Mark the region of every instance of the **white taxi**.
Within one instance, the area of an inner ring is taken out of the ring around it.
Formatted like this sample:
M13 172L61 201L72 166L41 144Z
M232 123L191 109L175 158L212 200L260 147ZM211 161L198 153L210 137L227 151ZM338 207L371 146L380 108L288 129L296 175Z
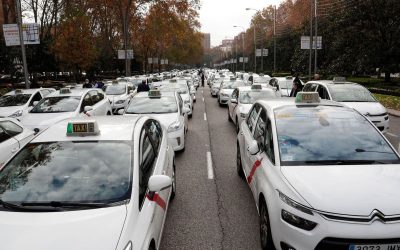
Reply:
M23 116L27 114L40 100L49 94L55 91L55 89L49 88L40 88L38 89L19 89L9 92L4 95L0 97L0 117L13 117L18 119Z
M185 139L188 128L188 118L189 108L184 105L180 95L176 92L153 90L148 91L150 92L141 92L134 96L129 106L128 106L123 113L122 110L118 113L130 116L148 115L160 121L163 126L167 129L170 144L175 151L181 151L185 149Z
M321 99L332 100L343 104L358 111L370 119L378 128L381 132L387 132L389 128L389 116L385 107L377 101L373 95L364 87L356 83L347 82L345 78L337 77L332 80L310 81L304 87L304 91L317 92Z
M354 110L335 102L320 101L317 93L301 92L295 98L279 99L267 101L257 101L253 106L246 121L242 123L237 142L237 168L239 175L244 176L250 188L260 215L260 236L262 249L326 250L331 249L361 250L368 249L400 249L400 203L396 202L400 197L400 157L383 135L366 117Z
M176 91L181 97L184 102L184 105L189 108L189 111L188 115L190 119L192 117L194 105L193 100L191 96L191 93L187 84L186 80L172 79L167 82L162 84L158 89L162 91L169 91L173 92Z
M89 116L97 116L112 115L111 106L104 92L100 89L75 89L63 88L58 91L52 93L43 99L26 115L21 119L21 123L25 126L36 131L40 131L59 121L63 120L67 118Z
M0 240L2 249L13 250L27 249L36 250L50 249L67 250L109 250L158 249L160 242L170 199L174 197L176 189L175 180L174 151L169 147L167 133L158 121L147 117L118 117L75 118L62 121L45 130L16 154L0 171Z
M110 102L113 114L118 112L118 110L126 108L132 98L136 93L136 87L132 86L134 85L128 81L113 81L112 84L109 84L105 86L105 92Z
M258 100L263 99L267 100L273 98L278 98L282 96L279 91L274 90L270 88L263 87L262 85L255 84L251 86L245 86L236 88L233 92L228 102L228 120L234 123L238 132L241 124L247 116L248 113L253 104Z
M0 118L0 153L1 151L0 158L0 167L14 154L21 148L31 140L33 139L34 135L34 131L26 128L17 120L13 118Z
M236 78L232 78L229 80L225 80L221 82L220 88L218 92L218 102L220 106L225 105L227 104L235 88L242 86L246 86L245 82L240 80L236 80Z

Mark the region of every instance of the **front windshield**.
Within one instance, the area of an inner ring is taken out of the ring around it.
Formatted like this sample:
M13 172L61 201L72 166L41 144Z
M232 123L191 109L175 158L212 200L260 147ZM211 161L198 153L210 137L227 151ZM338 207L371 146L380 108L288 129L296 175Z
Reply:
M255 77L254 79L254 83L263 84L268 84L270 80L270 78L262 77Z
M120 84L116 85L109 85L107 86L105 91L107 95L120 95L125 94L126 90L126 85L124 84Z
M90 142L60 142L38 143L29 144L16 155L5 167L0 173L0 200L14 203L31 202L51 202L108 203L124 200L130 197L132 169L132 146L123 142L111 142L94 141Z
M332 97L333 100L339 102L376 102L376 101L372 95L368 90L361 86L357 85L343 85L338 84L330 86L329 85L329 89L331 93Z
M293 85L293 81L291 80L279 80L278 83L280 89L291 89Z
M129 106L126 111L127 114L157 114L174 113L178 113L178 108L175 97L167 96L163 96L159 98L137 97L133 98Z
M179 93L180 94L188 94L188 88L186 84L182 85L178 84L180 85L165 85L160 88L160 90L165 91L175 91Z
M241 91L239 97L239 102L243 104L252 104L256 102L257 100L261 99L272 98L276 97L273 91Z
M80 101L81 97L67 96L60 96L56 97L48 97L41 100L30 112L31 113L52 113L69 112L73 112L78 108Z
M1 97L0 98L0 107L19 106L26 104L31 96L31 94L18 94L16 95L5 95Z
M398 156L397 156L379 132L370 124L368 120L356 112L344 108L332 107L285 107L275 111L276 123L279 149L281 160L281 165L305 165L316 164L316 165L349 163L351 164L400 163Z

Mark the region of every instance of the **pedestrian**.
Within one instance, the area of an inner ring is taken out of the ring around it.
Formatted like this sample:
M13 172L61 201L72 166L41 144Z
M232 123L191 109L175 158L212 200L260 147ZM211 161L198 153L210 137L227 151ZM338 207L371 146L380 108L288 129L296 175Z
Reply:
M142 92L148 92L150 89L146 81L147 80L142 80L141 84L139 84L137 89L137 93Z
M290 95L290 97L296 97L297 93L301 91L303 87L301 81L299 77L299 74L296 74L296 76L294 80L293 79L293 84L292 89Z
M83 84L83 88L93 88L92 84L89 82L89 79L85 79L85 83Z
M315 74L314 76L314 80L320 80L320 75L319 74Z
M104 84L102 80L100 79L99 78L95 84L95 88L97 88L102 89L104 86Z
M205 74L203 70L202 71L201 75L202 87L204 87L205 78Z

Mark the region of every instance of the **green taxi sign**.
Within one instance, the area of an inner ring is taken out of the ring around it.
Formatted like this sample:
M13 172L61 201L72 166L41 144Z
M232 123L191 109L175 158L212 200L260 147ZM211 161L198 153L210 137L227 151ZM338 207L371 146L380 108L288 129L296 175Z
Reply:
M61 88L60 90L60 94L70 94L71 92L70 88Z
M295 103L303 103L307 104L314 103L320 103L320 98L317 92L298 92L296 96Z
M22 94L22 90L20 89L16 89L15 92L15 94Z
M151 98L157 98L161 97L161 91L159 90L151 90L148 92L148 96Z
M96 135L100 132L97 124L96 121L78 121L76 122L69 122L67 125L67 136L79 136Z
M253 84L251 87L252 90L261 90L262 89L262 85L258 84Z

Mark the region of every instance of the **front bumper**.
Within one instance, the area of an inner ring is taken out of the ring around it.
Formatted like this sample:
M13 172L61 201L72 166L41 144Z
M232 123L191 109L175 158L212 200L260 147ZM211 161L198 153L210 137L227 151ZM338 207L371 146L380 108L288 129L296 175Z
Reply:
M185 127L183 127L183 128L177 131L172 132L168 132L168 141L169 143L172 147L174 151L179 151L185 148Z
M382 133L386 133L388 131L389 127L389 116L387 115L384 115L380 116L366 116Z
M218 89L211 89L211 94L212 96L216 96L218 93Z
M219 102L222 104L227 104L229 100L229 96L224 96L220 95L219 98Z

